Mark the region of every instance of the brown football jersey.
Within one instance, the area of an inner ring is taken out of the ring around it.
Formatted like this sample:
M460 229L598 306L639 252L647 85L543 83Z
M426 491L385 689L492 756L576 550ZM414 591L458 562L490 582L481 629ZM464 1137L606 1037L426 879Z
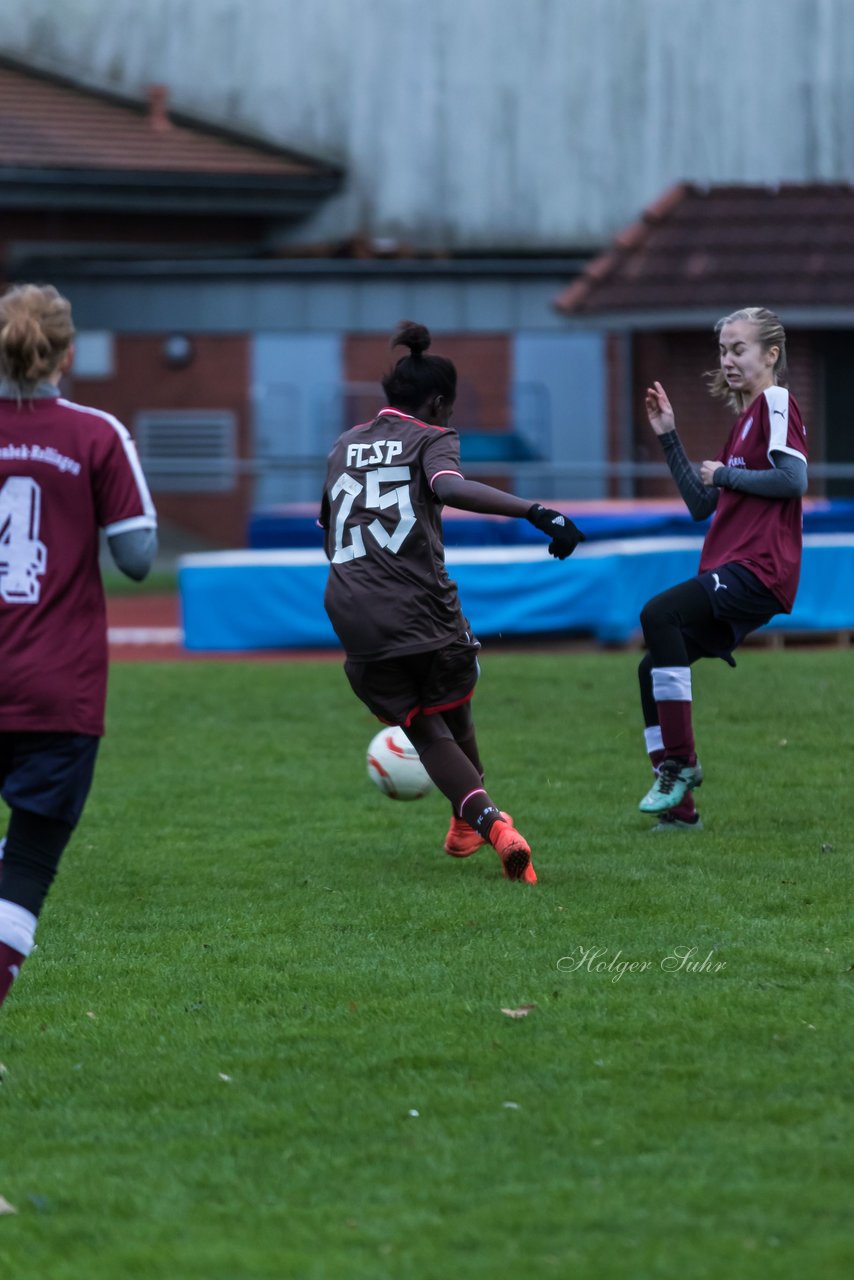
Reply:
M431 486L438 473L461 475L457 431L427 424L395 409L384 408L375 420L355 427L340 436L329 455L320 521L325 530L325 548L330 567L324 605L342 646L350 657L366 662L441 648L468 627L461 611L455 583L450 580L445 567L440 504Z

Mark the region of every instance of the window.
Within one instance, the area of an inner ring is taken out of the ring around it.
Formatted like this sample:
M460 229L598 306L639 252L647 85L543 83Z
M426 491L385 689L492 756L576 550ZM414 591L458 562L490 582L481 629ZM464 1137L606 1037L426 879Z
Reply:
M113 377L115 370L113 333L105 331L77 331L74 340L74 352L73 377L83 379L107 379Z
M151 488L163 492L224 492L234 489L236 481L236 417L228 411L203 411L159 410L140 412L134 419L134 431L141 462Z

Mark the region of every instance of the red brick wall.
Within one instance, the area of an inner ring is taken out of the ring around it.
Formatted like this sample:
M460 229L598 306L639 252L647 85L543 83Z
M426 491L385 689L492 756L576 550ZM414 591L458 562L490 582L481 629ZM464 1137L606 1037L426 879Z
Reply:
M688 331L667 333L641 332L633 336L631 399L635 461L659 462L661 455L644 410L645 389L656 379L662 383L673 405L678 430L689 457L695 462L714 457L723 443L734 418L734 412L709 395L702 374L717 367L717 347L714 333ZM800 406L808 426L812 427L816 406L816 362L812 335L804 332L788 333L789 386ZM634 490L638 497L674 497L672 480L639 479ZM811 453L814 461L822 432L811 429ZM612 380L610 400L613 404L619 392Z
M67 394L81 402L106 410L120 419L132 433L135 415L145 410L199 410L212 409L232 412L236 418L238 458L250 457L249 366L248 338L244 336L190 335L195 349L194 359L186 368L171 369L164 364L161 353L163 337L122 335L115 339L115 374L109 379L72 378ZM240 476L232 492L205 494L153 494L160 517L220 548L245 546L252 485L251 476Z
M474 430L505 432L511 427L509 409L510 339L509 335L484 335L434 334L430 353L445 356L455 363L458 375L458 390L453 425L463 433L467 427ZM364 397L365 417L380 407L379 400L382 396L381 379L406 352L405 348L389 349L389 335L352 335L346 338L344 354L346 381L369 383L376 387L376 400L370 405L371 396Z

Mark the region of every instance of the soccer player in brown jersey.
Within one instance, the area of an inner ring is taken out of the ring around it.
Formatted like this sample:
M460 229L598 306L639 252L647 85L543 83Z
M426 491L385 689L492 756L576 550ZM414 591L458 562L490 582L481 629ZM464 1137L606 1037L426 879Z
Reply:
M99 530L105 530L108 547L119 569L135 580L146 576L156 551L156 515L128 430L109 414L65 400L58 385L72 364L74 330L69 302L50 286L20 285L0 296L0 792L10 811L0 872L0 1005L33 946L37 918L90 790L103 725L107 674L106 611L99 564Z
M526 518L550 538L549 552L561 560L569 556L584 536L566 516L492 487L465 479L460 468L459 435L449 424L456 394L457 370L448 358L426 354L432 339L424 325L404 322L390 344L409 349L382 381L387 403L374 420L354 427L339 438L329 456L320 517L330 569L325 598L327 612L346 654L345 671L355 693L381 722L402 725L433 782L452 804L452 819L443 849L453 857L467 857L488 842L497 852L507 879L536 883L529 845L486 791L470 704L478 674L478 641L473 636L445 567L441 516L442 504L476 512Z
M646 412L681 494L695 521L714 515L703 546L698 576L653 597L640 616L647 650L639 671L646 744L656 777L640 804L641 812L660 815L654 831L696 830L701 824L691 794L703 779L693 737L691 666L700 657L720 657L735 666L732 652L747 634L767 623L777 612L791 613L799 579L802 549L802 497L807 487L806 432L797 403L786 389L786 335L778 316L764 308L751 307L736 311L718 322L720 368L709 375L711 393L725 400L739 414L727 440L714 459L703 461L698 473L691 467L677 434L673 410L661 383L655 382L646 392Z

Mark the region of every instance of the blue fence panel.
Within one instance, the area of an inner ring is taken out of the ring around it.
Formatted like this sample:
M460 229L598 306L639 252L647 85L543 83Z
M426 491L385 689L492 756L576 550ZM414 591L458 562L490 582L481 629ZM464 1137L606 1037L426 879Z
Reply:
M448 570L458 585L462 606L475 632L482 637L546 634L585 634L603 643L624 643L638 636L640 609L652 595L697 573L702 538L619 540L583 545L569 561L558 562L548 557L545 547L500 547L448 550ZM328 568L322 552L308 549L291 551L228 552L186 556L180 561L179 580L186 648L194 650L225 651L333 647L338 645L322 605ZM854 535L813 535L805 539L802 578L794 613L777 617L771 625L775 630L834 630L854 628Z

